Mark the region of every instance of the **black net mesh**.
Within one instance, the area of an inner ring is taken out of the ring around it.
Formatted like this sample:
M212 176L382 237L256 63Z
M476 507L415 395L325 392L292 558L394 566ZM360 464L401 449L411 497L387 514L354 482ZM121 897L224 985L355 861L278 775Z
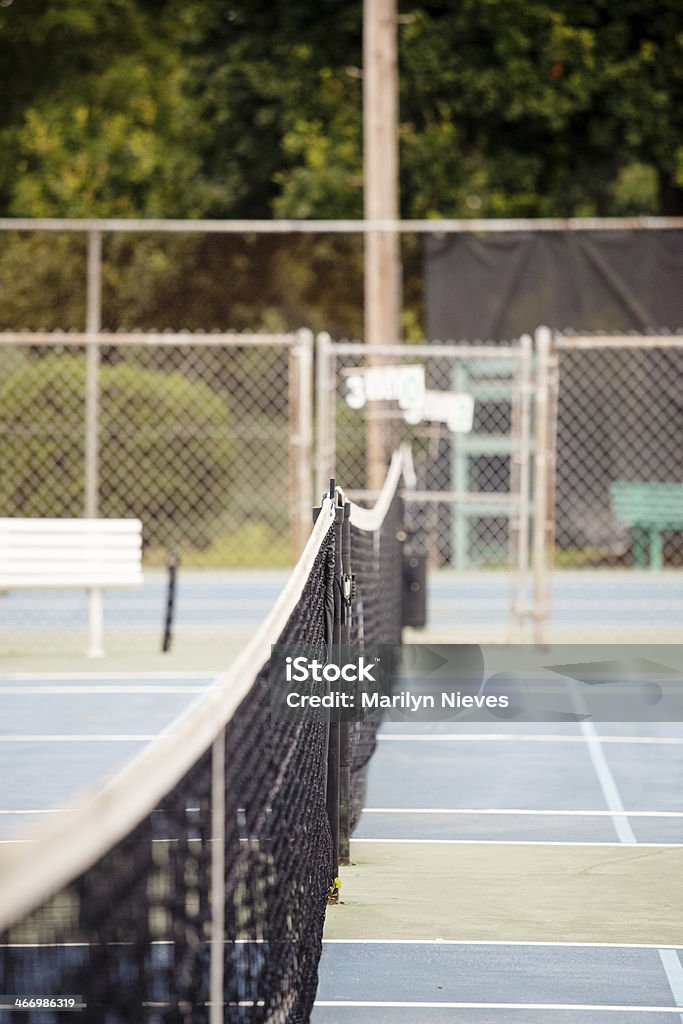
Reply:
M107 1024L142 1021L199 1024L208 1020L211 905L211 753L210 749L137 827L76 880L0 935L0 992L27 996L82 995L88 1006L77 1019ZM291 723L270 720L267 664L227 725L225 735L225 931L224 983L225 1021L307 1022L316 990L326 897L331 875L331 844L325 804L327 726L323 718ZM331 578L335 536L329 531L300 597L278 643L319 645L325 641L324 597ZM75 1019L71 1012L41 1007L19 1015L33 1024L52 1024Z
M243 1024L306 1024L315 998L326 901L334 874L334 850L326 803L329 729L323 711L310 713L304 721L281 720L270 713L271 692L268 661L254 676L250 687L210 746L131 831L91 865L21 919L0 930L0 992L40 1001L63 995L81 996L86 1005L78 1018L58 1005L19 1010L19 1017L33 1024L55 1024L76 1019L96 1024L166 1024L210 1024L211 976L222 981L221 1020ZM402 502L395 492L379 530L367 530L352 523L350 557L356 583L351 612L352 644L400 644ZM335 528L322 529L318 548L284 628L271 641L279 645L323 648L330 640L330 609L335 569ZM367 763L374 748L378 719L352 725L351 742L353 823L361 810ZM223 957L211 940L222 916ZM216 873L222 848L225 871ZM139 766L141 784L146 767L144 757Z
M355 580L356 596L351 615L351 644L398 646L401 641L402 615L401 603L402 591L402 552L403 502L396 491L380 529L376 531L361 530L351 518L351 566ZM381 719L381 712L373 712L361 721L350 723L350 831L355 829L364 805L368 764L376 746L376 735Z

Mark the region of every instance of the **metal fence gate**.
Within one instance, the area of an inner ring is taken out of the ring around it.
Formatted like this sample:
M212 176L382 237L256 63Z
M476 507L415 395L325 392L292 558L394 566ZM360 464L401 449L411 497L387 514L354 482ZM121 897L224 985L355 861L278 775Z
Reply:
M525 614L531 511L533 363L532 342L528 335L511 344L449 344L371 346L355 342L333 342L325 333L317 339L317 417L316 490L320 493L334 474L351 483L354 500L373 499L367 484L366 438L368 422L381 423L383 435L391 446L403 440L411 443L416 473L415 489L407 494L414 522L420 529L430 564L435 568L512 570L513 587L512 614L515 620Z

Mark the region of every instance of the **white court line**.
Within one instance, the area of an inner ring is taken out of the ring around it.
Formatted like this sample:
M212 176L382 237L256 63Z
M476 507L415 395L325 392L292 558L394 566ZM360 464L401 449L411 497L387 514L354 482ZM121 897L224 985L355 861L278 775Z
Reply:
M507 742L572 743L586 743L583 735L549 734L514 734L498 733L464 734L446 733L438 734L380 733L376 738L381 742ZM599 736L600 742L607 743L640 744L683 745L683 737L607 736Z
M618 837L621 842L631 844L636 843L636 838L630 823L625 818L625 809L613 775L609 766L593 723L584 721L581 725L582 738L587 746L588 752L600 784L607 807L612 814L612 820Z
M194 596L183 596L182 604L186 612L197 609L204 611L235 612L252 612L267 611L271 601L275 596L271 590L260 597L242 598L238 595L222 595L210 597ZM15 611L38 611L45 607L44 601L27 599L13 601ZM149 601L144 599L126 603L125 610L130 617L136 611L144 612L149 608ZM127 630L133 625L128 621L121 621L122 605L115 603L111 610L119 620L112 625L112 629ZM154 629L155 624L152 622L140 628ZM79 628L72 625L72 629Z
M359 939L339 938L335 939L323 938L323 945L355 945L460 946L464 947L475 946L550 948L628 949L645 950L683 950L683 945L671 944L596 942L580 942L507 940L458 940L436 939ZM62 943L0 943L0 948L86 948L90 944L86 942L66 942ZM225 945L259 945L265 943L265 939L237 939L225 941ZM168 946L173 945L173 940L152 940L150 944ZM107 946L131 945L132 942L106 942Z
M161 839L153 839L150 841L152 845L167 845L185 842L189 844L198 844L203 841L199 838L195 838L183 839L179 838ZM0 839L0 845L33 844L39 841L34 838L15 838L11 839ZM212 843L216 840L208 839L208 844ZM246 843L250 841L246 839L239 842Z
M451 845L464 846L476 846L489 845L493 846L536 847L557 847L630 848L667 850L672 849L683 849L683 843L629 843L598 841L552 841L468 839L375 839L353 838L352 844L432 845L447 846ZM0 845L35 842L31 839L17 839L0 839ZM178 840L152 839L153 843L175 842Z
M162 671L102 671L94 672L30 672L0 673L0 680L33 681L74 681L78 680L93 681L100 679L116 681L135 680L140 681L157 679L162 680L172 680L177 679L189 682L194 679L201 680L216 679L217 673L209 671L204 672Z
M676 951L683 950L683 945L673 944L664 945L652 943L581 942L504 940L459 940L433 939L357 939L342 938L338 939L323 939L323 944L394 945L418 945L459 946L467 947L471 946L522 947L558 948L633 949Z
M22 742L147 742L163 738L168 738L171 734L156 734L54 734L0 735L0 741L5 743Z
M64 809L54 808L45 809L39 808L37 809L0 809L0 815L20 815L41 814L64 813Z
M678 1006L683 1006L683 966L675 949L668 947L660 947L659 952L661 962L668 979L672 992L675 1001Z
M11 695L64 695L137 694L171 694L175 693L184 694L202 692L208 688L206 684L158 686L150 686L131 684L124 686L100 684L96 684L92 686L77 685L71 686L62 685L28 686L0 686L0 694Z
M547 841L525 840L463 839L374 839L354 838L351 843L355 844L430 845L449 846L477 846L488 845L492 846L535 847L564 847L625 848L654 849L662 850L677 849L683 849L683 843L631 843L600 841ZM0 845L6 845L33 842L29 839L0 839ZM172 842L176 840L153 840L153 842Z
M354 844L408 844L431 845L463 845L521 846L544 847L598 847L615 848L622 847L648 849L674 849L683 848L683 843L642 842L602 841L563 841L529 840L473 839L434 839L426 838L404 839L397 838L375 839L355 837L350 841Z
M339 1009L343 1008L408 1008L417 1010L424 1009L459 1009L551 1011L613 1012L678 1014L679 1010L674 1006L647 1006L592 1004L530 1003L490 1002L454 1002L379 1001L344 1000L338 1001L316 1000L314 1006Z
M540 816L608 817L619 815L627 817L654 818L683 818L683 811L634 811L586 810L564 809L560 810L507 808L364 808L362 814L420 814L479 815Z
M646 848L652 844L638 844L630 822L624 816L624 807L615 778L607 761L600 738L592 722L582 721L580 725L582 735L586 743L606 804L612 815L614 827L622 845L641 845ZM669 954L660 948L660 960L674 999L679 1008L683 1008L683 971L677 954ZM573 694L575 702L584 702L578 696L578 691L574 687ZM683 1023L683 1012L679 1012L679 1020Z
M465 600L465 611L480 611L507 610L510 602L503 597L497 596L472 597L459 594L439 596L439 617L435 624L441 624L448 620L447 610L462 611ZM646 607L648 611L680 611L681 601L674 598L650 598L646 601L625 599L618 601L618 612L631 611L642 611ZM553 603L555 612L564 612L591 610L605 612L605 601L587 601L579 596L568 596L555 599ZM619 615L615 615L614 619L606 621L620 623Z

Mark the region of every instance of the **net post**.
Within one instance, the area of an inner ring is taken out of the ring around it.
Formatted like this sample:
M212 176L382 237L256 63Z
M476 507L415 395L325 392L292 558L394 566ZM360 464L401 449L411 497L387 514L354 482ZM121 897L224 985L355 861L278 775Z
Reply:
M548 483L546 540L546 564L547 568L544 598L547 618L551 613L552 590L555 560L556 499L557 440L559 387L559 355L556 334L552 332L550 346L548 396Z
M341 721L340 726L340 770L339 857L341 865L350 865L350 820L351 774L350 727L349 721ZM341 631L341 642L347 649L351 640L350 615L352 576L351 555L351 528L350 524L351 506L350 502L344 500L342 495L343 511L341 557L342 572Z
M212 745L211 774L211 930L209 992L210 1002L210 1024L224 1024L224 949L225 927L225 745L226 737L224 727Z
M163 638L162 641L162 653L166 653L171 649L172 640L173 624L178 570L180 559L176 552L173 552L169 555L167 565L168 571L167 592Z
M340 832L341 752L341 722L331 721L329 727L328 761L327 768L327 811L332 839L332 875L333 881L330 888L329 903L337 903L339 898ZM342 642L342 608L343 568L342 561L344 508L338 490L335 496L334 480L330 480L330 497L335 497L335 517L334 524L335 548L333 582L334 610L332 627L331 644L338 649Z
M420 539L420 531L415 524L413 511L408 517L406 496L397 499L399 503L398 539L402 546L401 601L401 627L424 628L427 620L427 552L423 543ZM404 490L408 494L416 489L417 481L410 446L404 443L400 449Z
M340 739L339 724L328 720L326 735L326 747L324 755L325 773L324 785L325 789L326 812L331 836L332 855L328 896L328 903L333 904L339 902L339 807ZM334 556L329 577L327 581L325 600L325 642L328 648L338 643L338 589L337 585L341 540L341 528L343 509L335 508L334 535ZM330 477L328 492L322 495L321 505L312 507L313 523L317 521L322 509L322 500L335 497L335 479Z

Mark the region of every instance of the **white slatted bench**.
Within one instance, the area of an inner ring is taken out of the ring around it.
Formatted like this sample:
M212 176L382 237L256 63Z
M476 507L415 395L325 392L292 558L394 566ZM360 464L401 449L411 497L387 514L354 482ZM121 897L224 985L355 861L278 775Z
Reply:
M87 589L89 593L89 636L88 655L95 657L103 655L103 624L102 589L137 587L143 582L141 562L142 548L142 523L136 519L118 519L0 518L0 591L19 589Z

